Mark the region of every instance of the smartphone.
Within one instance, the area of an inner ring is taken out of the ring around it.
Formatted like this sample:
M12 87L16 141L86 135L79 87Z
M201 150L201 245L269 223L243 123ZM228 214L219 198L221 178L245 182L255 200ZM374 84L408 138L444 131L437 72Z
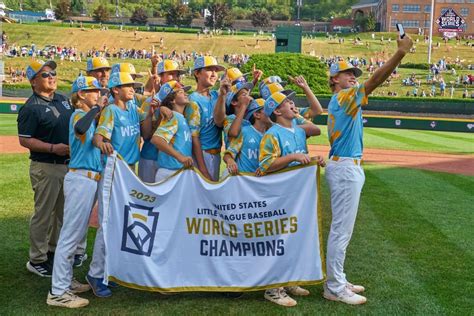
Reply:
M405 32L402 24L398 23L397 22L396 27L399 32L400 38L402 38L403 39L405 35Z

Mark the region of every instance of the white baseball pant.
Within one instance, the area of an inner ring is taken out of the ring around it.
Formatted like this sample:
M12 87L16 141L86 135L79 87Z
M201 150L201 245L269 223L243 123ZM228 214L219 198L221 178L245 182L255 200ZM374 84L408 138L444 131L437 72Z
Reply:
M332 220L328 239L326 264L327 268L327 286L329 290L335 293L341 292L347 284L347 280L344 271L344 264L347 247L351 238L357 214L361 191L365 181L364 171L360 165L360 161L355 162L353 158L339 158L338 161L329 160L325 172L330 191L331 198Z
M68 290L71 284L73 273L74 254L78 245L87 233L90 214L97 197L97 192L98 182L83 175L78 172L73 172L69 171L66 175L64 181L64 193L65 199L63 224L60 234L54 258L52 281L52 295L61 295Z

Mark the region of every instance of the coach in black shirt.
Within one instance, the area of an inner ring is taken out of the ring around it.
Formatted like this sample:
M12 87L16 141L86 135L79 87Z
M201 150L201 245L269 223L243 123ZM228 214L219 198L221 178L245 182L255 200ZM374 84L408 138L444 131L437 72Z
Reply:
M27 69L27 75L33 90L33 94L20 109L17 120L19 140L20 144L30 150L30 178L34 194L35 209L30 221L30 241L29 260L26 268L31 272L41 276L51 277L52 272L53 257L62 224L64 202L63 187L64 176L67 172L67 164L69 160L69 119L74 110L66 97L56 93L57 86L56 73L56 63L52 61L45 62L38 60L34 60Z

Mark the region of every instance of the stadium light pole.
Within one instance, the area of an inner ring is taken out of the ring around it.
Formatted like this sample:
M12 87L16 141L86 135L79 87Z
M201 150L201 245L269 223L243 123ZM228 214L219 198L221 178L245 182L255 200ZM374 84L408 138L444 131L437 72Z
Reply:
M428 55L428 64L431 65L431 60L432 44L433 22L434 24L434 9L435 1L433 0L431 2L431 7L430 26L429 40Z

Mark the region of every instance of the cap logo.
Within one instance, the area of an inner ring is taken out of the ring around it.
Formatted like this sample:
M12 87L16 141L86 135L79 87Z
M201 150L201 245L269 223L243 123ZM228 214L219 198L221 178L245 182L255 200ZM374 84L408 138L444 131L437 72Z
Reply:
M204 67L204 59L201 57L200 57L196 59L195 64L195 68L200 68Z

